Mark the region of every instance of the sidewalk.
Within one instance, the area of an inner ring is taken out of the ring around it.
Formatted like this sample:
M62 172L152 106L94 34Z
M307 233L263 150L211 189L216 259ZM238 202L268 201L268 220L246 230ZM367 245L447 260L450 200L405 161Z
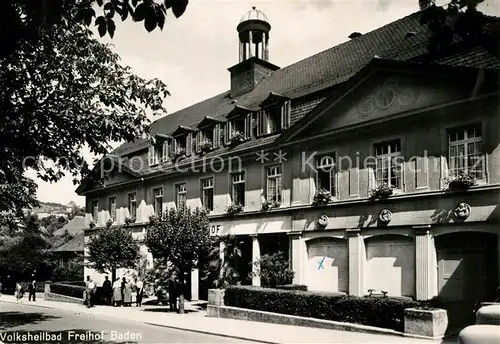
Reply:
M167 309L161 306L147 306L142 308L128 307L122 307L118 308L106 306L97 306L89 309L81 305L52 301L38 300L34 303L23 299L23 304L47 308L61 309L75 312L113 317L130 321L138 321L153 325L182 330L265 343L281 344L290 343L381 343L402 343L429 344L442 343L441 339L437 341L410 338L399 336L391 336L329 330L303 327L237 320L206 317L206 312L202 311L182 315L162 311ZM4 295L0 298L0 302L15 302L14 296ZM452 344L457 342L447 340L446 343Z

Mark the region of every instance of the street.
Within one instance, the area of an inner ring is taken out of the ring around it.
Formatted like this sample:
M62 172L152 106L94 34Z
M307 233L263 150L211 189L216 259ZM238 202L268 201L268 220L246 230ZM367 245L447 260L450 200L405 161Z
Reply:
M17 304L0 302L0 343L73 343L97 343L101 344L114 343L132 344L139 343L253 343L249 341L237 340L233 338L228 338L172 329L135 322L104 317L64 310L45 308L24 304ZM38 338L34 337L39 334ZM25 337L21 337L24 333Z

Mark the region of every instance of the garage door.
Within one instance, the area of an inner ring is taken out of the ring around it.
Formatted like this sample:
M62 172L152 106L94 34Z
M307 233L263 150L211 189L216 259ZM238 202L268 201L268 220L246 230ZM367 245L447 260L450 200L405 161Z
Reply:
M306 269L306 283L310 291L339 292L348 292L348 250L347 241L340 239L326 238L307 240L307 257L308 261Z
M385 235L365 239L366 254L365 277L364 289L366 294L368 289L375 289L376 293L380 293L382 290L387 291L389 296L414 296L415 290L415 248L413 238Z

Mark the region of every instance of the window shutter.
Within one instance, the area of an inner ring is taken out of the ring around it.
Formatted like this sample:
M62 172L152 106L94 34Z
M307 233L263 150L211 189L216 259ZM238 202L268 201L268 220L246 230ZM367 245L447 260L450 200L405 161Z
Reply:
M291 102L290 100L289 100L282 105L281 110L281 129L287 129L290 125Z
M150 166L154 164L154 153L155 155L154 147L152 144L149 148L148 155L148 163Z
M261 136L262 134L262 123L263 111L261 110L260 109L257 113L257 120L256 118L257 126L257 136Z
M192 153L193 148L192 145L192 134L191 132L187 134L186 141L186 155L191 155Z
M229 123L230 123L229 121L225 123L224 128L224 135L223 142L224 140L224 145L227 145L229 142Z
M213 130L214 130L213 137L213 146L214 148L218 148L220 145L220 124L216 124Z
M250 113L246 115L245 120L245 138L249 139L252 135L252 114Z
M163 144L162 151L162 162L164 162L168 161L169 157L169 147L168 140L165 140Z
M201 151L200 146L201 148L202 138L202 131L200 130L198 130L196 134L195 146L195 150L198 154Z
M172 156L176 154L177 150L177 139L174 138L172 141L171 150Z
M268 116L270 115L268 111L262 110L261 119L261 135L269 134L268 133Z

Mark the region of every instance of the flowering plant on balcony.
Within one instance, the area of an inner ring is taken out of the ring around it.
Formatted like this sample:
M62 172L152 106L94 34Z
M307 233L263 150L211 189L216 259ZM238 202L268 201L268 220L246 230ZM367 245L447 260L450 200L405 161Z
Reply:
M96 225L92 220L89 224L89 228L91 229L95 227Z
M325 205L332 201L332 197L330 191L329 191L325 189L320 189L316 191L316 192L313 199L313 205Z
M127 226L133 223L135 223L136 219L133 217L129 217L125 218L125 223Z
M114 220L110 219L106 222L106 227L109 228L113 225L113 221Z
M239 204L230 204L226 209L227 214L231 216L234 215L235 215L243 211L243 205Z
M207 140L202 142L201 141L199 149L202 154L205 154L212 151L214 149L213 146L212 142L209 140Z
M477 180L475 175L471 173L467 173L461 172L461 173L455 176L447 178L445 180L448 190L453 191L464 191L475 185Z
M262 210L267 211L273 208L277 208L281 206L281 202L274 200L267 200L262 203Z
M230 146L234 146L239 144L245 141L245 138L242 132L236 131L232 136L230 140L229 139L229 144Z
M375 200L386 199L392 195L393 193L393 186L389 184L385 182L380 184L374 189L370 189L370 200Z
M186 149L184 148L178 148L173 154L173 160L176 160L181 159L186 157Z

